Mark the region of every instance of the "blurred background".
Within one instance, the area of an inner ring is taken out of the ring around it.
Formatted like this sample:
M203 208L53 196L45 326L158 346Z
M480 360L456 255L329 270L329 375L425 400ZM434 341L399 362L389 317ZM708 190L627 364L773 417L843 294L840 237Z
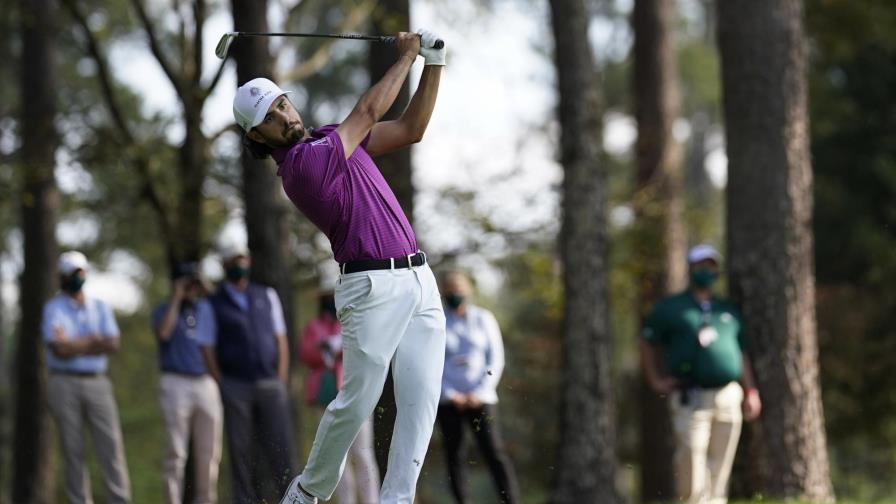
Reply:
M244 242L253 253L253 279L275 287L284 303L291 349L290 390L300 465L307 455L320 414L300 400L305 371L295 355L300 328L316 314L320 267L332 258L327 241L284 197L272 163L243 157L230 103L238 83L267 74L288 91L307 124L317 126L343 120L360 95L395 61L392 48L356 41L288 38L238 39L224 63L212 53L222 33L232 30L385 33L426 27L444 38L449 53L435 113L423 142L378 163L408 215L435 270L465 269L475 281L476 303L494 310L502 329L508 362L500 386L501 426L526 502L640 502L669 499L670 447L662 428L664 406L642 383L637 344L643 315L661 295L685 287L686 247L706 241L724 252L725 289L742 308L767 416L744 429L730 491L736 499L891 502L896 492L896 340L892 315L896 309L896 205L896 4L887 0L451 0L9 0L0 9L0 408L0 502L63 502L62 468L54 426L46 418L43 346L38 329L42 304L56 291L55 260L61 250L81 249L94 266L84 289L113 306L122 332L121 351L110 359L135 503L162 502L162 423L157 399L159 374L148 312L169 294L169 270L177 260L198 260L211 279L223 277L217 250L224 242ZM451 503L438 430L417 488L420 503ZM474 449L471 475L476 502L494 502L490 478ZM403 109L422 69L418 62L393 112ZM222 503L230 498L226 451L219 485ZM562 497L572 478L582 493ZM95 461L91 464L94 489L102 489ZM770 446L793 444L784 457Z

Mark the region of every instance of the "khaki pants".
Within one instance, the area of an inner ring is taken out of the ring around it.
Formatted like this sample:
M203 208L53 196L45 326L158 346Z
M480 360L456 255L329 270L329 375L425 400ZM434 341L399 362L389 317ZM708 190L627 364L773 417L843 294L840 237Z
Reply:
M740 433L742 421L741 405L743 398L743 390L737 382L733 382L724 387L716 389L699 389L691 390L686 404L682 404L682 392L677 391L669 396L676 441L675 472L678 497L690 504L725 504L727 500L727 486Z
M217 502L217 484L222 445L223 414L220 394L216 382L208 375L193 377L163 372L160 381L160 402L166 434L166 447L163 464L164 497L167 504L180 504L183 494L184 471L191 439L194 450L195 476L195 504L211 504Z
M66 466L65 477L65 493L70 504L89 504L93 503L86 460L84 428L85 422L89 427L106 489L106 502L118 504L131 502L130 487L118 414L111 383L106 376L81 377L50 372L48 380L48 391L49 409L56 422L59 432L63 457Z

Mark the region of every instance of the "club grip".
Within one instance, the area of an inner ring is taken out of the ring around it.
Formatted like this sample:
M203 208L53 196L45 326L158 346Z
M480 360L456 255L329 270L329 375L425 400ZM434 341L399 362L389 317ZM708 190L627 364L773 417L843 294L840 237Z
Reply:
M385 43L392 45L395 45L397 39L393 36L383 36L380 40ZM444 43L441 39L437 39L432 47L436 49L441 49L444 47Z

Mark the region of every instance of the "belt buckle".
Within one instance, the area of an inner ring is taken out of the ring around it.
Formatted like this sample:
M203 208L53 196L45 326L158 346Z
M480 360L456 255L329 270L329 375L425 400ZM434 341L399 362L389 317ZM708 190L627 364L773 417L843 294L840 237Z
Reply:
M406 258L407 258L408 264L408 269L412 269L414 266L412 260L412 258L417 254L415 253L413 254L408 254Z

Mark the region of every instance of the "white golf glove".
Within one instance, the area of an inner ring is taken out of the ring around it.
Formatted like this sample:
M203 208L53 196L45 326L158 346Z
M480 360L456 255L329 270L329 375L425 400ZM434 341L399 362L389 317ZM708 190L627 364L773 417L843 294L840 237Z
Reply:
M421 38L421 42L419 54L424 57L424 65L429 65L446 66L446 48L444 47L437 49L433 47L435 43L440 37L426 30L418 30L417 32Z

